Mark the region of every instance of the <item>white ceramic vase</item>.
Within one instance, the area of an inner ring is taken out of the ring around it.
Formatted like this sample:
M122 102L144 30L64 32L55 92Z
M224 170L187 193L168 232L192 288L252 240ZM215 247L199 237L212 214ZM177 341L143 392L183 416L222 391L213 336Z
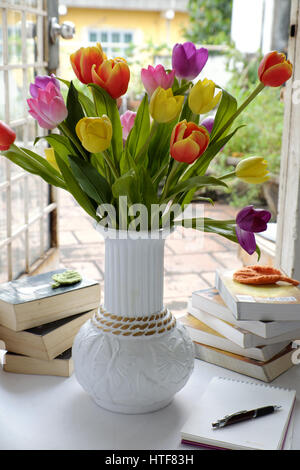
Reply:
M127 232L103 231L105 238L105 279L104 302L92 319L82 326L75 339L73 346L73 356L76 379L99 406L112 411L133 414L155 411L169 404L175 395L186 383L192 372L194 364L194 351L193 344L184 326L178 323L171 313L164 306L163 301L165 232L157 232L149 238L149 234L133 232L129 239Z

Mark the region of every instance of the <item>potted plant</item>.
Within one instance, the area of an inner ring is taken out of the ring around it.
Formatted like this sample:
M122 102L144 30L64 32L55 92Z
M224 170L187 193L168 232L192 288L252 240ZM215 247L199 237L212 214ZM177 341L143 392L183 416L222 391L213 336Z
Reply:
M15 145L15 134L5 123L0 125L0 148L2 155L29 172L40 176L47 182L70 192L81 206L94 220L97 227L105 237L105 296L97 314L81 328L72 347L76 378L99 405L111 410L128 413L136 413L156 410L168 404L187 381L193 369L193 345L184 327L179 325L163 303L163 271L164 243L166 236L178 226L186 226L206 232L214 233L238 243L249 253L258 252L254 233L265 231L271 213L248 206L240 211L235 220L215 220L203 217L184 218L184 210L198 190L207 186L226 187L228 179L237 177L249 183L261 183L269 178L264 158L253 157L241 161L234 172L217 176L207 175L210 163L239 129L232 127L235 120L265 86L279 86L292 76L292 66L283 55L273 51L265 57L259 67L259 84L240 107L235 98L217 87L213 81L204 78L192 84L207 63L208 51L189 42L173 46L172 70L166 71L162 65L141 70L141 76L146 92L136 113L119 114L117 102L126 92L131 72L124 59L107 59L100 46L82 48L70 56L75 75L91 92L90 96L76 89L73 83L51 76L37 77L30 88L29 111L41 127L51 130L57 127L61 133L50 133L44 137L50 145L46 152L46 159L31 150ZM218 110L211 126L201 125L201 117L217 106ZM60 81L69 88L65 104L60 91Z

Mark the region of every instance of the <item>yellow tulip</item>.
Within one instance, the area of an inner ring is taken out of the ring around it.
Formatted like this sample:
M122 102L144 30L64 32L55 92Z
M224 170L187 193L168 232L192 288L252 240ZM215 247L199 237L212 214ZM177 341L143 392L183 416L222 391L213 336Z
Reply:
M85 149L92 153L96 153L101 152L107 149L110 145L112 137L112 125L110 120L105 114L101 117L87 117L83 118L77 123L76 128L76 133L82 144Z
M154 92L151 98L150 103L150 114L154 120L160 123L167 123L173 121L179 114L182 108L184 100L184 96L174 96L171 88L166 90L160 87L158 87Z
M203 81L200 80L194 85L189 94L188 101L189 106L191 110L194 114L206 114L216 106L219 102L222 94L221 90L215 97L214 95L216 86L214 82L205 78Z
M46 160L59 172L60 172L60 170L57 164L55 156L55 152L53 148L51 146L50 148L46 148L45 151Z
M254 184L261 184L269 179L269 175L267 165L267 161L262 157L257 157L253 156L255 157L250 157L243 160L238 163L235 173L238 178L247 183Z

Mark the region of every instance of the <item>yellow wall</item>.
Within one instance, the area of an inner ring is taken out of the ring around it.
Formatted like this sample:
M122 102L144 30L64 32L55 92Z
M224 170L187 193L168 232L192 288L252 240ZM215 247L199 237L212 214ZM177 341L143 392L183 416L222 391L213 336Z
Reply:
M182 30L188 23L188 13L175 13L174 19L170 21L169 26L166 19L162 17L161 12L146 11L85 9L75 8L68 8L68 14L61 17L61 21L72 21L76 27L76 34L73 40L69 41L61 40L61 60L60 73L67 79L72 78L72 72L69 64L68 55L80 47L88 45L88 29L111 29L130 30L134 32L135 41L140 48L150 40L157 45L168 42L171 47L178 42L184 42Z

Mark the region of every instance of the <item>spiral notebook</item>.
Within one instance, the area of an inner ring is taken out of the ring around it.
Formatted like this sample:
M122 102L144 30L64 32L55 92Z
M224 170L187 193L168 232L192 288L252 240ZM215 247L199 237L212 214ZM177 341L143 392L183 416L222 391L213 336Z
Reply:
M239 381L227 378L215 377L209 384L192 414L181 430L181 443L216 449L249 450L276 450L283 449L296 398L296 391L256 383ZM267 416L246 421L218 429L212 429L212 423L230 414L243 410L250 410L268 405L280 405L281 409Z

